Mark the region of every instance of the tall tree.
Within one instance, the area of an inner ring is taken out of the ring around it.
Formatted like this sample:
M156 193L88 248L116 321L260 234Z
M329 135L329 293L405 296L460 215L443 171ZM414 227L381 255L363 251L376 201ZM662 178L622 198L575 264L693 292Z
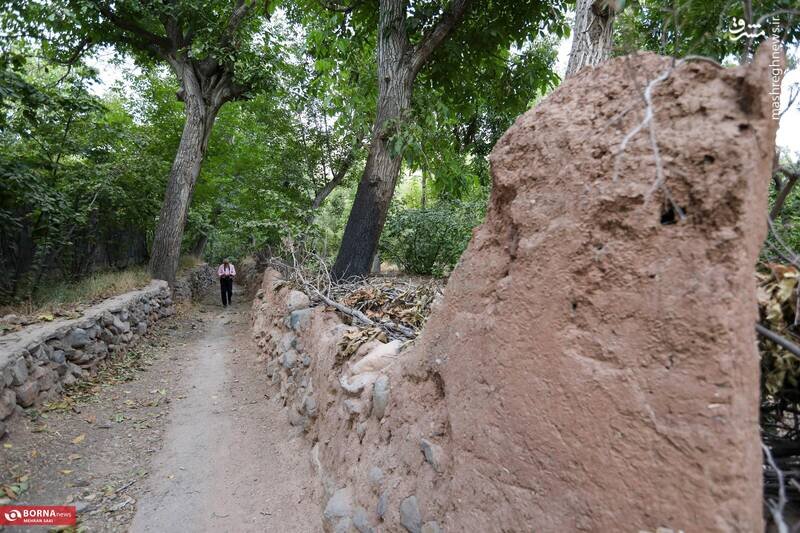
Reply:
M615 16L625 7L625 0L577 0L575 18L572 36L572 45L565 77L571 76L579 71L582 67L596 65L606 60L611 56L613 44L613 28Z
M409 0L380 0L378 23L377 64L379 91L376 115L367 160L345 230L340 250L333 268L333 275L338 278L362 275L369 273L403 160L391 151L389 144L393 128L397 127L411 107L414 82L421 69L462 19L472 0L450 0L437 19L432 19L418 43L412 44L409 35L409 19L415 15L409 8Z
M32 27L40 29L38 37L49 40L51 34L62 39L55 45L79 43L78 53L90 45L110 45L121 51L131 53L141 61L156 61L168 64L181 86L176 96L184 103L185 121L181 138L171 169L154 238L150 264L152 276L173 283L178 266L183 232L194 187L201 168L214 122L221 107L227 102L245 97L255 84L269 72L264 55L267 48L259 37L268 8L254 0L216 1L177 0L166 2L152 2L144 0L64 0L53 2L18 1L15 7ZM47 26L41 29L42 19Z
M486 83L492 87L503 82L498 77L480 80L486 65L500 57L508 57L509 50L517 50L543 31L559 36L567 32L564 22L565 0L549 0L382 0L375 2L354 1L350 7L334 2L313 2L308 0L308 10L321 3L339 12L338 19L328 16L336 26L330 33L347 35L366 43L375 42L378 78L376 82L378 93L370 113L373 118L367 158L332 274L340 278L367 274L378 243L406 151L409 125L413 122L412 100L417 100L415 93L419 88L441 90L451 87L465 88L470 99L487 90ZM314 55L322 49L334 56L340 56L338 41L312 51ZM327 63L328 57L316 60L318 65ZM371 39L362 38L367 31L376 37ZM512 68L510 59L504 67Z

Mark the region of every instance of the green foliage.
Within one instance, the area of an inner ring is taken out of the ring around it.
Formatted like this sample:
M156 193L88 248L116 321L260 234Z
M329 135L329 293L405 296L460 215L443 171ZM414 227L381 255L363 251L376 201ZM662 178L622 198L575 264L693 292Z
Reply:
M420 170L429 174L434 193L454 198L460 197L477 184L486 185L490 181L485 157L499 137L536 97L559 83L554 70L557 38L569 33L565 15L566 3L557 1L522 0L476 5L420 72L415 83L412 114L385 125L386 134L391 136L390 149L395 156L403 156L410 171ZM335 124L351 131L367 132L375 116L377 86L375 59L377 10L374 4L356 4L344 14L325 10L316 0L306 0L289 8L291 17L307 27L308 54L314 59L313 86L328 106L328 116L340 117ZM438 1L415 1L406 16L406 29L412 44L418 43L441 14L443 3Z
M733 2L725 0L707 0L700 2L689 0L637 0L618 17L615 28L615 43L618 53L625 54L638 50L648 50L678 57L690 55L701 55L721 61L728 59L737 59L743 55L748 44L747 39L733 40L730 33L736 19L744 19L743 2ZM752 23L760 23L766 35L757 37L751 45L750 52L754 51L758 44L769 35L776 34L787 44L797 44L800 37L800 26L796 12L797 0L756 0L752 2ZM775 19L766 16L775 14Z
M398 264L403 271L415 274L443 276L455 266L470 240L473 228L482 222L485 215L486 204L485 200L468 202L440 202L430 208L422 209L402 209L390 214L383 233L380 248L383 257Z
M95 76L91 70L78 65L68 69L46 61L26 62L13 66L14 72L1 79L17 78L9 90L4 84L0 89L4 97L0 138L0 244L2 250L0 291L11 296L24 284L31 292L54 271L68 279L79 277L92 268L96 252L103 250L110 264L124 264L137 252L110 243L119 238L141 243L139 255L146 253L145 243L148 221L156 214L162 184L152 160L143 159L139 147L146 143L142 130L124 109L120 101L112 97L102 101L87 89ZM14 90L21 84L27 88L23 91Z
M780 211L769 232L762 255L765 260L777 262L786 262L785 257L796 254L800 251L800 185L795 184L786 198ZM792 162L787 153L782 156L782 166L796 172L800 171L800 162ZM769 204L771 210L779 193L774 182L771 183ZM789 181L786 177L782 177L784 184Z
M486 158L499 138L520 114L526 111L532 101L555 86L559 80L554 71L556 55L555 42L549 38L536 42L527 42L518 50L502 49L482 62L480 68L472 66L474 77L472 84L468 84L459 76L453 77L462 81L457 85L451 81L439 84L423 73L417 90L412 117L392 126L394 133L389 144L393 153L404 157L408 168L426 173L430 176L431 191L436 195L449 198L461 198L475 187L488 185L490 180Z

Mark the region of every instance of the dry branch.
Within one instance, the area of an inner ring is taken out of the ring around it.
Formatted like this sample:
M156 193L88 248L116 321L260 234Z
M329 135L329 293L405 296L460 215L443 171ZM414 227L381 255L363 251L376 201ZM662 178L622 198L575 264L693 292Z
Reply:
M334 289L339 292L346 287L356 289L369 284L365 278L347 283L335 284L332 280L328 266L323 258L314 252L306 251L298 259L298 252L293 241L286 241L286 247L291 256L291 265L274 258L270 262L281 271L286 273L289 281L297 285L311 298L318 300L357 321L367 326L380 328L393 338L415 339L419 333L414 329L390 320L375 321L361 311L336 300L330 296ZM317 270L310 270L307 265L317 265Z

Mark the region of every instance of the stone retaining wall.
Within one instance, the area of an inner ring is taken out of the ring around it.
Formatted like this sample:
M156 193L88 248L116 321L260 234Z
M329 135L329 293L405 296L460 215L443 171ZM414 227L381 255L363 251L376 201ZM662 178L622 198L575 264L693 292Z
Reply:
M98 363L116 352L126 349L139 338L157 321L174 313L172 298L167 282L154 280L146 288L114 297L88 309L81 318L36 324L17 332L0 337L0 437L5 433L8 420L18 410L58 398L64 388L91 373Z
M174 298L178 301L187 300L197 298L207 292L210 287L215 284L217 278L215 270L208 263L204 263L190 269L176 280L173 289Z

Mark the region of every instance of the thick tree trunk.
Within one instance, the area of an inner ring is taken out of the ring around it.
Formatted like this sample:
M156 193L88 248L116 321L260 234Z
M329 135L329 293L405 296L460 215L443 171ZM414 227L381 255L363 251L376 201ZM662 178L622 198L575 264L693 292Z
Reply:
M381 97L379 102L378 117L367 161L344 233L341 247L333 268L333 276L338 279L365 275L370 272L372 259L375 254L399 174L402 160L399 154L393 157L390 151L389 142L392 133L384 130L387 122L399 121L406 110L410 109L411 89L411 82L405 79L402 73L394 72L388 78L382 78Z
M787 170L783 170L781 171L787 175L785 181L781 180L777 175L772 176L776 183L776 187L777 195L770 213L770 219L774 221L782 214L783 207L789 195L800 178L800 172L794 172Z
M203 96L198 78L188 68L183 74L183 95L186 119L180 143L171 170L161 211L155 233L150 263L150 271L153 278L166 280L172 286L178 269L184 228L193 191L199 174L213 124L220 105L212 98L212 104L207 103Z
M379 95L376 120L373 129L368 157L344 233L342 243L331 273L335 279L369 275L401 166L402 156L391 154L389 142L396 127L410 108L415 72L410 60L409 49L404 26L405 0L381 0L378 47L378 65Z
M613 23L616 13L625 4L619 0L577 0L572 46L565 77L571 76L579 71L582 67L596 65L608 59L611 55L613 44Z
M416 46L410 45L405 24L409 0L379 0L379 31L377 51L379 94L376 119L373 129L369 153L332 273L334 279L369 275L372 259L375 254L394 191L402 162L401 154L390 154L389 141L410 110L414 80L422 67L463 18L471 0L450 0L438 20L426 33Z

